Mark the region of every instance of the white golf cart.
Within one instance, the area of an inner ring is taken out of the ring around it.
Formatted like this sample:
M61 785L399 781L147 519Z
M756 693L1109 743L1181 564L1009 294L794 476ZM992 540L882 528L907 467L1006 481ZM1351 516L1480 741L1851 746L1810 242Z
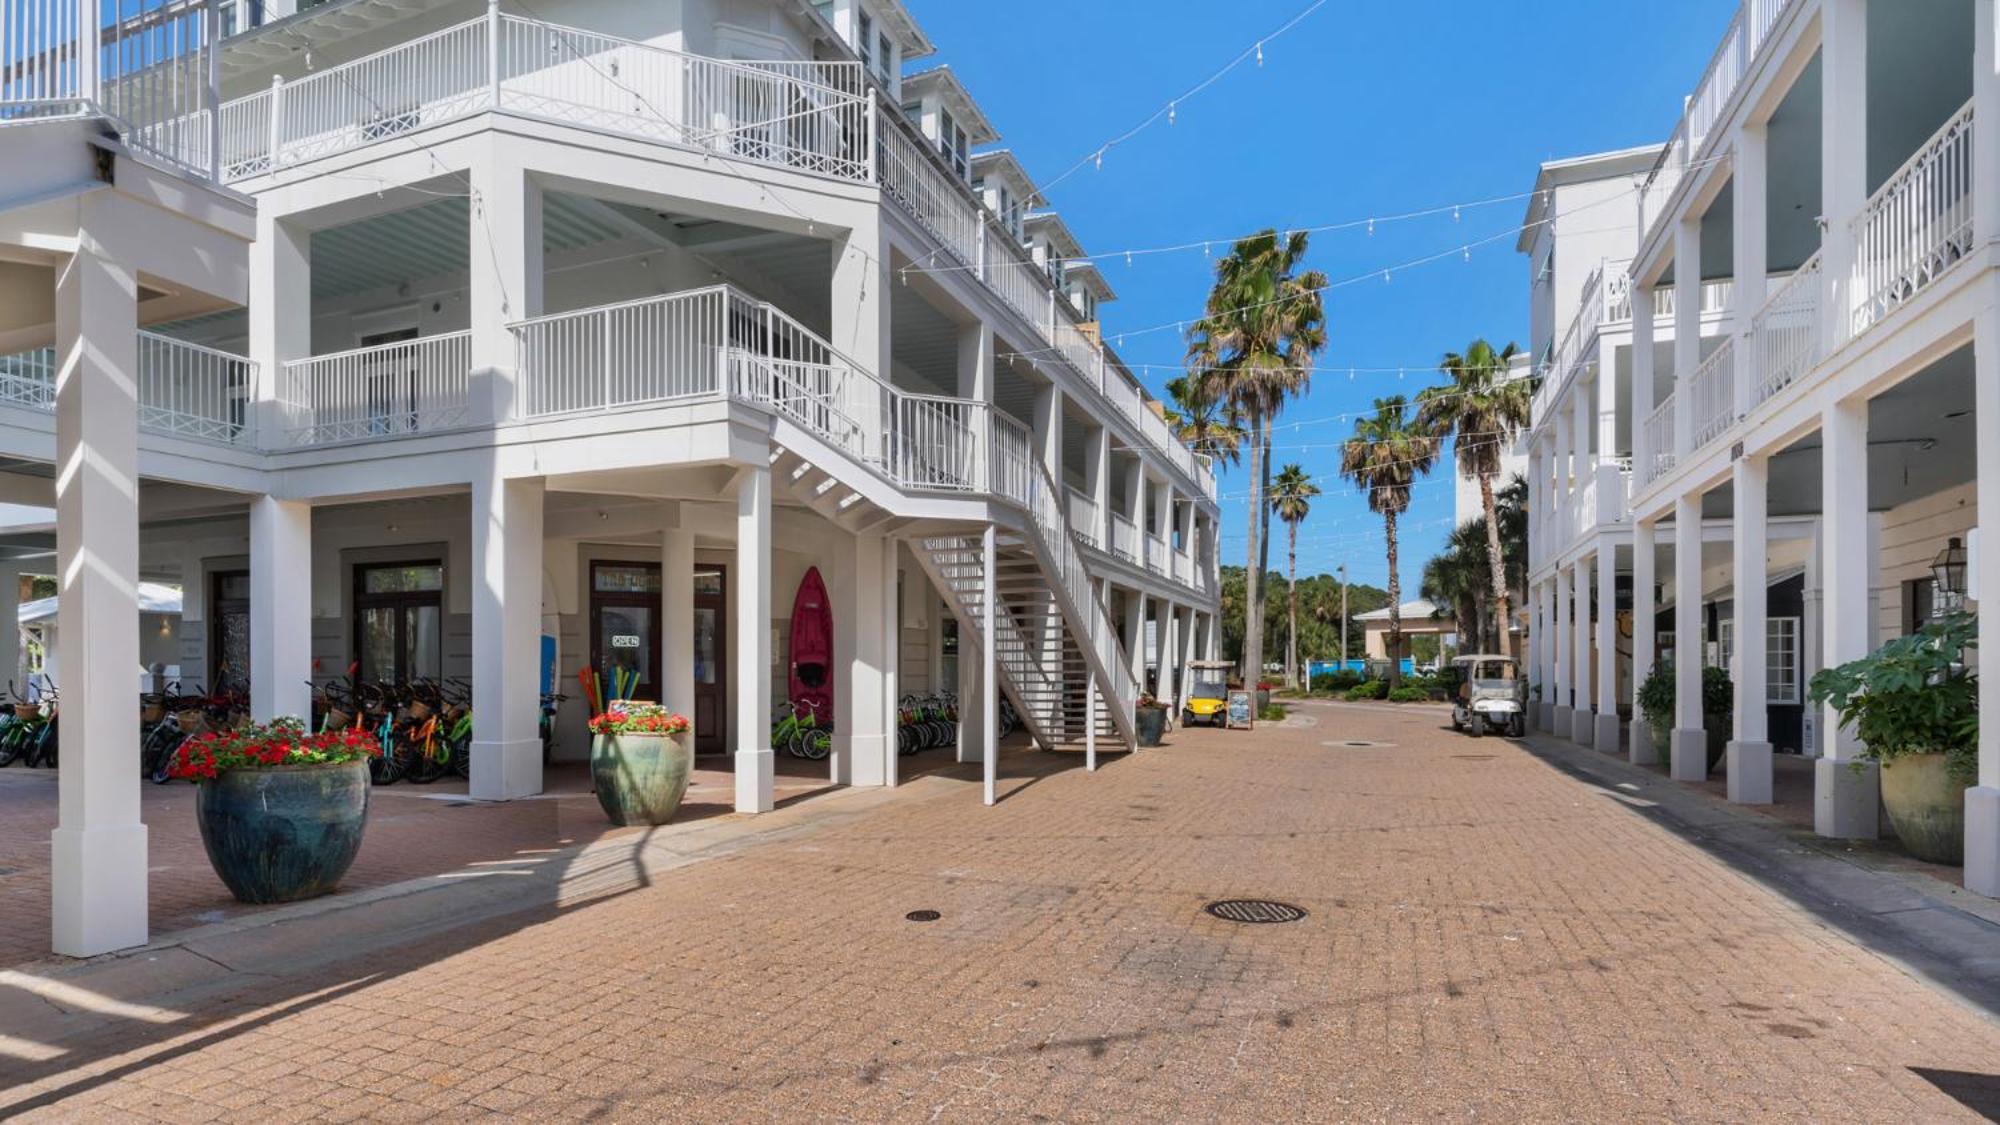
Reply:
M1491 731L1522 737L1526 732L1527 685L1514 659L1502 655L1476 654L1457 657L1452 663L1458 682L1453 701L1452 722L1454 729L1479 737Z

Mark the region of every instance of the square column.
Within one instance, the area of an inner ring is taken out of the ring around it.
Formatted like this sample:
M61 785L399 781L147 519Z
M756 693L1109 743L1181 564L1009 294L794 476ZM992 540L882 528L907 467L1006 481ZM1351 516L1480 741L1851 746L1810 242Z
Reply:
M983 803L989 807L996 803L998 743L998 671L996 657L997 644L989 642L996 635L998 594L997 528L989 523L983 531L981 545L982 587L984 594L981 600L982 625L981 634L990 640L981 648L981 679L989 685L979 717L984 729L982 743L988 750L983 759Z
M1851 224L1868 201L1868 0L1825 0L1821 5L1821 197L1819 214L1826 219L1821 249L1822 268L1829 313L1820 319L1828 335L1822 354L1830 354L1850 334L1856 299L1853 278L1857 250Z
M21 572L17 563L0 564L0 679L18 685L23 682L21 653L22 649L19 639L19 596Z
M1988 308L1975 318L1975 428L1978 450L1976 473L1978 526L2000 530L2000 451L2000 402L2000 310ZM1968 890L1991 897L2000 897L2000 721L1980 723L1976 785L1967 790L1964 883ZM2000 616L2000 532L1988 531L1983 548L1972 555L1971 591L1979 595L1978 609L1983 613L1989 600ZM2000 715L2000 643L1979 648L1979 707L1982 715ZM1989 44L1994 33L1992 3L1977 4L1983 44ZM1991 49L1982 48L1984 64L1976 81L1980 87L2000 82L1994 73Z
M474 727L469 795L481 800L511 800L539 793L543 787L539 716L540 629L543 564L544 482L539 478L508 479L489 472L472 482L472 553L476 576L472 594Z
M253 501L250 509L251 661L250 675L253 719L263 721L288 716L311 721L311 538L312 510L309 504L263 496Z
M1630 432L1633 460L1633 490L1635 494L1644 490L1652 458L1660 451L1650 450L1646 444L1645 423L1656 406L1655 366L1654 357L1655 315L1652 289L1635 278L1630 279L1628 290L1632 312L1631 397L1633 417ZM1635 710L1634 723L1640 719Z
M1595 645L1597 652L1596 719L1592 742L1595 750L1615 755L1620 749L1620 725L1616 684L1618 664L1616 638L1617 628L1615 580L1616 576L1616 545L1609 537L1599 537L1596 567L1596 583L1598 615L1595 627Z
M283 363L311 356L311 232L279 219L268 209L260 209L257 215L257 240L250 245L248 257L252 295L248 308L249 358L257 364L262 376L253 381L256 396L254 427L269 440L303 421L288 415L276 396L283 384Z
M1558 568L1552 581L1554 592L1554 662L1552 680L1553 722L1552 734L1566 738L1573 730L1573 707L1570 700L1573 632L1570 601L1571 585Z
M1527 607L1529 622L1527 648L1523 665L1532 682L1544 683L1541 673L1541 659L1544 642L1542 622L1543 600L1540 583L1530 585L1527 594ZM1529 717L1532 724L1539 728L1542 724L1538 700L1531 699Z
M1094 506L1094 526L1088 529L1089 535L1103 551L1109 552L1111 548L1110 515L1110 482L1111 478L1110 459L1111 442L1108 427L1098 426L1086 441L1085 484Z
M1165 705L1174 698L1175 684L1175 654L1178 644L1176 634L1178 619L1178 610L1172 601L1164 601L1158 609L1155 634L1156 663L1153 696Z
M960 763L981 762L986 758L985 725L979 718L985 713L990 685L982 676L986 646L976 627L961 629L959 638L958 689L960 716L955 761Z
M893 668L889 660L896 624L895 605L896 541L879 535L855 535L837 546L832 597L835 609L836 680L833 782L862 786L889 785L896 751L896 701L893 697Z
M139 804L139 729L133 714L139 666L137 404L138 367L135 275L96 252L87 236L58 274L56 288L56 466L58 626L62 674L62 763L58 778L59 823L51 838L52 941L55 953L82 958L148 941L148 846Z
M1185 611L1183 623L1179 626L1181 641L1178 682L1173 714L1174 721L1178 722L1185 712L1190 699L1192 678L1188 671L1190 665L1197 657L1196 639L1198 620L1198 613L1191 607Z
M1636 765L1650 764L1656 760L1654 740L1660 732L1654 732L1638 704L1638 690L1652 672L1656 635L1657 608L1655 594L1657 553L1656 546L1657 527L1654 523L1635 520L1633 528L1633 650L1631 680L1631 717L1627 760Z
M1701 576L1702 523L1700 494L1684 494L1676 499L1674 570L1675 602L1675 721L1670 750L1670 774L1675 781L1704 781L1708 773L1702 686L1704 663Z
M1763 124L1744 124L1735 137L1732 169L1733 211L1732 278L1733 330L1747 347L1753 317L1760 311L1767 297L1768 251L1767 214L1768 173L1767 158L1768 129ZM1735 414L1744 417L1756 401L1755 367L1742 363L1735 381ZM1757 353L1740 349L1738 355L1749 356Z
M774 808L775 758L770 742L770 712L772 696L771 585L771 516L772 482L768 464L759 464L739 471L736 501L735 616L731 640L734 649L736 692L735 808L739 813L760 813Z
M1772 747L1768 740L1767 683L1767 617L1768 583L1766 567L1769 462L1764 456L1746 455L1733 465L1734 526L1734 669L1734 735L1727 748L1727 784L1729 800L1741 803L1770 804L1773 797Z
M1832 403L1822 413L1822 667L1832 667L1867 655L1870 639L1870 547L1866 489L1853 483L1867 480L1867 402ZM1818 718L1822 756L1815 763L1815 832L1826 837L1872 839L1878 835L1879 779L1877 765L1859 759L1863 747L1850 728L1841 728L1835 711L1825 707Z
M1572 571L1572 660L1571 665L1572 725L1567 734L1572 741L1588 746L1594 738L1594 715L1592 705L1591 594L1591 570L1593 563L1591 556L1582 556Z
M1143 690L1145 682L1145 623L1148 610L1148 599L1144 592L1136 589L1127 591L1125 595L1125 649L1128 661L1128 667L1135 685Z
M865 370L887 381L890 375L891 307L887 264L891 257L884 228L877 222L855 228L844 238L832 243L831 314L829 341L835 349L862 365Z
M470 254L467 264L473 416L503 420L515 416L519 393L513 337L507 324L542 314L544 302L543 192L502 136L468 169L471 188L470 245L485 251Z
M1692 428L1692 395L1686 391L1701 361L1700 319L1701 315L1701 221L1698 217L1683 218L1675 227L1675 286L1675 335L1673 343L1675 396L1673 409L1675 449L1653 451L1657 454L1672 453L1684 457L1691 448Z
M1064 396L1060 386L1052 382L1035 388L1032 409L1032 434L1040 455L1052 478L1059 486L1064 482L1062 461L1064 444L1063 431L1065 421Z
M670 504L662 540L662 597L661 634L663 638L660 675L661 703L671 711L693 718L695 707L695 673L693 657L694 615L694 532L679 527L679 504Z

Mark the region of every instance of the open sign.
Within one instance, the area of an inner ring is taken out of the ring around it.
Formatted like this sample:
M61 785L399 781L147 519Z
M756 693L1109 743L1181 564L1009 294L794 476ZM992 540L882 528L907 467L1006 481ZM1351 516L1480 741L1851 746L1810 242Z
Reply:
M636 649L641 647L641 637L633 634L614 634L609 639L610 647L616 649Z

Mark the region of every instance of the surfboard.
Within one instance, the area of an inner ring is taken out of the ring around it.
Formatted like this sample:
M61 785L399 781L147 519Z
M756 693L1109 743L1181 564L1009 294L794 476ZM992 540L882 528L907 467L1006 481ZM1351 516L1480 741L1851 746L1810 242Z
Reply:
M816 716L821 727L830 729L834 724L833 621L829 595L817 567L808 570L801 582L795 598L790 625L790 670L789 697L802 716L808 706Z

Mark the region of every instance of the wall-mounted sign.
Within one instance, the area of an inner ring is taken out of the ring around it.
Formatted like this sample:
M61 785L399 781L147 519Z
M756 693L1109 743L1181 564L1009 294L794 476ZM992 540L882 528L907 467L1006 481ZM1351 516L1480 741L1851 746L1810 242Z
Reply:
M610 647L617 649L636 649L641 647L641 637L633 634L615 634L610 637Z
M1227 702L1227 729L1253 729L1255 716L1253 693L1247 690L1229 690Z

